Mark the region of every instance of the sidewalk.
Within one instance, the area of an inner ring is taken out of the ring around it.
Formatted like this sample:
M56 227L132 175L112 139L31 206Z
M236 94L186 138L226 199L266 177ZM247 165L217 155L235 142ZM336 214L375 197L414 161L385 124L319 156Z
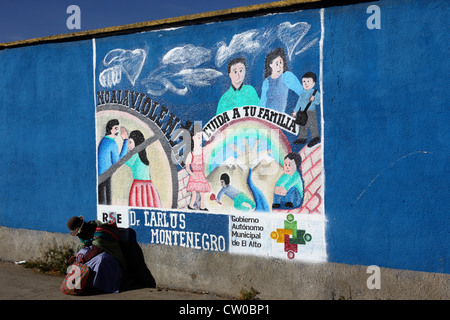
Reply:
M63 280L63 276L49 275L40 273L32 269L28 269L23 266L8 262L0 261L0 300L227 300L227 298L220 297L210 294L205 294L154 288L147 288L127 291L115 294L105 294L90 296L70 296L63 294L60 290L60 286Z

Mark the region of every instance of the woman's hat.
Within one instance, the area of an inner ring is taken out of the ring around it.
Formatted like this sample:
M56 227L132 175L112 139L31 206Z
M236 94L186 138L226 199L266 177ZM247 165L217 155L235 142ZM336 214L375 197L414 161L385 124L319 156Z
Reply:
M82 216L77 217L73 216L75 217L70 218L67 223L67 226L70 231L70 233L73 237L74 236L78 235L82 228L84 224L84 217Z

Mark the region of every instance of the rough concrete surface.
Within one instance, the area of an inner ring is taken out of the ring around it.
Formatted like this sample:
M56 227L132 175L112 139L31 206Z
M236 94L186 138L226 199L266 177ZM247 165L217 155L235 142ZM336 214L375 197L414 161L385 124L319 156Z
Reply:
M381 289L368 289L367 282L369 276L367 266L349 265L329 262L325 263L304 263L281 259L264 258L255 256L236 255L220 252L212 252L174 246L152 245L141 245L146 263L156 281L158 287L174 289L168 297L164 292L156 289L146 289L112 295L108 295L105 299L150 299L154 294L157 299L201 299L225 297L238 298L242 290L256 289L259 293L257 297L264 300L402 300L448 300L450 296L450 275L446 274L384 268L380 268ZM39 258L43 250L54 244L76 244L76 240L71 235L50 232L0 227L0 259L11 262ZM15 291L17 299L29 299L46 297L58 299L69 299L59 293L59 286L62 280L58 277L36 274L30 269L16 275L12 272L24 267L1 263L0 276L0 298L6 299L6 295ZM24 286L14 285L11 276L21 280ZM28 288L27 277L38 283ZM184 292L207 292L214 295L199 295ZM8 283L13 291L7 292ZM182 295L188 294L189 298Z
M60 290L60 286L64 278L63 276L45 274L11 262L0 261L0 300L223 300L226 298L207 293L199 293L177 290L171 290L163 288L146 288L126 291L114 294L103 294L87 296L72 296L63 294Z
M97 316L116 318L127 310L132 317L137 314L156 315L171 319L200 319L205 318L218 319L259 317L257 319L278 319L292 317L294 310L300 310L302 315L315 314L320 310L329 305L334 314L355 313L355 307L367 306L358 310L370 310L370 314L375 317L384 316L394 310L399 310L403 316L414 315L428 307L437 312L447 306L442 303L424 304L424 301L412 304L396 303L385 301L366 301L361 305L362 301L351 301L271 300L259 299L255 301L240 301L208 293L199 293L161 288L149 288L133 290L112 294L103 294L87 296L71 296L63 294L60 290L60 285L63 280L62 276L44 274L17 264L0 260L0 305L4 314L19 316L33 316L37 313L48 313L46 317L53 315L57 317L62 316L61 311L67 311L63 317L88 315L91 319Z
M180 23L194 23L197 21L204 19L216 19L220 17L224 19L228 16L271 9L286 8L299 5L318 2L323 0L286 0L284 1L277 1L247 6L200 13L176 17L157 20L136 23L125 25L109 27L98 29L49 36L31 39L2 43L1 42L0 48L4 48L11 47L36 44L67 39L71 39L91 37L99 37L103 35L139 29L150 28L155 28L163 26L167 26L176 25Z

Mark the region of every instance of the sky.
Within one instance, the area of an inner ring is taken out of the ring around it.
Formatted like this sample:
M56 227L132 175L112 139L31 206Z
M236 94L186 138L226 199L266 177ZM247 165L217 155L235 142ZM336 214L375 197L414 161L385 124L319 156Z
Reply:
M101 0L19 0L15 1L5 0L0 0L0 43L23 40L54 35L83 31L147 21L176 17L186 15L233 8L244 6L272 2L276 0L150 0L115 0L111 1ZM80 8L81 18L81 29L68 29L66 23L72 14L67 12L67 8L71 5L76 5Z

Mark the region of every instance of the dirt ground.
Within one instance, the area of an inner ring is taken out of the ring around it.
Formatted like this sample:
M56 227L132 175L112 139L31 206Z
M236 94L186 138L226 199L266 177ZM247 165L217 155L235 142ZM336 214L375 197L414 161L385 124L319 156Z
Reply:
M70 296L63 294L60 290L60 286L63 280L62 276L44 274L34 270L25 268L24 266L9 262L0 261L0 300L225 300L225 298L206 293L197 293L174 290L170 290L162 288L148 288L133 290L112 294L102 294L91 296Z

